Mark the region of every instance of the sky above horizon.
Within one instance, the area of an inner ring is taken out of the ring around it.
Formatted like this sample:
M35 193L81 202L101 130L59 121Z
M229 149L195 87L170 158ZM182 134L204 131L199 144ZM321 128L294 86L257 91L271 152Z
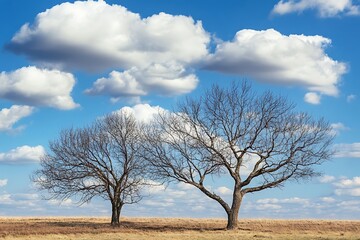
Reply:
M49 141L56 139L62 129L85 126L100 117L125 107L130 108L139 119L147 119L159 108L171 110L185 97L198 97L213 84L228 86L231 82L248 80L257 92L268 90L284 96L296 104L298 110L308 112L315 117L323 117L331 123L336 136L333 149L337 151L332 160L317 168L324 175L305 182L289 182L281 189L272 189L245 196L240 212L240 218L309 218L360 219L360 80L360 0L265 0L225 0L221 1L147 0L72 1L52 0L42 1L26 0L0 0L0 216L109 216L111 212L110 204L98 198L82 206L76 205L76 199L56 200L43 200L44 193L38 192L28 177L38 168L41 155L47 151ZM183 184L172 184L167 187L157 186L147 190L147 195L139 204L124 206L123 216L202 217L225 217L225 213L219 204L209 199L197 190ZM209 183L214 191L229 201L232 185L226 178L215 178Z

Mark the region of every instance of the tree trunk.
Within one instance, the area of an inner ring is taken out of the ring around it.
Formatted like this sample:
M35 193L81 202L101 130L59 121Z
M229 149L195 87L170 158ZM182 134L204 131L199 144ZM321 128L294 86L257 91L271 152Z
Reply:
M233 200L232 205L230 211L227 212L228 217L227 230L232 230L237 229L238 223L238 219L239 211L241 204L243 196L241 192L239 191L235 191L233 195Z
M121 210L123 205L119 203L115 202L113 203L112 204L112 212L111 225L114 226L119 226L120 224L120 216Z
M239 210L237 209L238 210L230 209L232 210L228 213L228 217L227 230L232 230L237 228L238 220L238 214Z

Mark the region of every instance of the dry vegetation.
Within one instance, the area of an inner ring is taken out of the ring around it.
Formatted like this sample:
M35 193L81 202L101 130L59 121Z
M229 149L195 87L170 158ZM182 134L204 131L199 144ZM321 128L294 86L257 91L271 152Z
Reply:
M31 240L40 239L59 239L63 240L76 239L83 240L87 239L108 240L112 239L131 240L180 240L209 240L222 239L220 240L275 239L355 239L360 240L360 221L328 221L306 220L240 220L238 229L234 231L229 231L225 230L226 224L226 220L216 219L199 219L133 218L126 218L122 219L122 226L118 228L114 228L109 225L109 218L0 218L0 239L12 240L15 239L27 239Z

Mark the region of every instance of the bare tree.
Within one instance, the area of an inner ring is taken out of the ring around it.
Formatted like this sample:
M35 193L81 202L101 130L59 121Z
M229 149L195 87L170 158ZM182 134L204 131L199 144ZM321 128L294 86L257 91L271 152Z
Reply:
M32 178L40 188L49 192L52 198L59 198L63 200L73 196L79 196L79 203L84 203L89 201L96 196L100 196L107 200L110 200L112 207L112 212L111 225L119 225L120 214L122 207L126 204L136 203L141 200L140 190L144 183L144 179L146 175L146 167L139 161L138 150L141 145L141 140L139 128L133 116L125 111L118 113L109 115L97 121L89 127L78 129L73 129L63 130L57 140L50 142L50 148L51 152L47 153L41 160L41 169L35 172Z
M231 88L225 89L215 86L210 90L206 92L204 98L190 99L179 105L178 112L160 114L146 132L147 141L144 143L143 158L151 164L151 172L164 181L176 181L189 184L197 188L207 196L219 203L227 213L228 219L227 229L233 229L237 227L240 205L245 194L252 193L266 189L282 186L285 181L292 179L296 180L313 177L319 174L314 170L314 165L318 165L329 159L331 152L329 147L333 138L330 125L322 119L315 120L307 114L295 111L294 105L288 103L286 99L268 92L261 95L254 93L248 83L240 85L233 84ZM224 199L206 186L205 182L210 176L227 174L233 182L232 201L229 205Z

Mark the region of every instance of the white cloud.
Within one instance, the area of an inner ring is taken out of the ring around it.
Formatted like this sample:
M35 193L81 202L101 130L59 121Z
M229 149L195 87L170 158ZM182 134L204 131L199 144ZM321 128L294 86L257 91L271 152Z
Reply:
M0 131L8 131L13 129L13 125L21 119L30 115L33 113L34 109L33 107L27 106L14 105L9 108L4 108L0 110Z
M308 103L316 105L320 104L321 98L322 97L318 94L314 92L308 92L310 93L306 93L304 97L304 101Z
M264 203L266 204L262 204L256 205L256 210L266 211L277 210L282 209L282 206L276 204L272 204Z
M24 24L7 47L17 53L24 54L34 60L68 69L78 68L92 71L97 70L113 68L129 69L135 66L142 68L146 67L151 63L159 63L163 64L172 61L186 65L201 60L207 53L207 47L210 40L209 34L204 30L200 21L195 22L191 17L161 13L144 18L137 14L129 11L124 7L117 5L110 5L103 1L77 1L73 3L64 3L55 6L37 15L34 24Z
M174 205L174 200L170 198L171 199L164 199L160 202L161 201L147 200L142 201L142 205L143 204L147 206L160 208L158 207L170 207Z
M339 196L347 196L360 197L360 177L353 177L352 179L346 178L339 179L336 183L332 184L336 187L335 191L335 194Z
M9 194L3 194L1 195L0 196L0 203L5 204L10 204L12 202L11 199L11 195Z
M165 216L169 217L190 216L194 216L192 212L195 211L197 216L223 216L224 212L220 205L213 200L209 198L196 188L188 184L182 183L171 183L166 186L162 185L148 186L150 187L145 189L145 199L141 201L140 205L145 206L141 211L142 216ZM133 216L138 216L140 210L136 209L131 210L129 207L128 210L135 214Z
M360 186L359 188L345 189L337 189L335 190L335 194L340 196L345 195L349 196L360 197Z
M334 135L338 135L341 131L349 130L348 126L347 128L343 123L337 122L339 123L332 123L331 125L332 131Z
M164 95L177 95L190 92L196 88L199 79L190 71L202 62L204 68L229 73L247 75L264 82L303 86L312 92L305 98L309 103L320 104L320 94L336 96L338 92L337 84L346 70L345 64L332 59L325 54L324 49L332 41L320 36L295 35L285 36L271 29L265 31L245 30L239 31L233 41L218 43L215 54L209 55L210 34L204 30L200 21L194 21L191 17L170 15L161 13L144 18L118 5L110 5L103 1L77 1L73 3L63 3L37 15L34 23L25 25L16 33L7 47L14 52L24 54L37 62L53 67L64 69L83 69L91 71L114 69L120 69L124 71L112 71L108 77L99 78L86 93L93 95L110 95L113 103L126 97L139 102L139 97L153 93Z
M26 145L24 146L18 147L9 151L9 152L4 153L0 153L0 165L1 163L10 164L15 164L28 163L35 162L35 163L40 161L41 156L45 154L45 150L42 146L38 145L39 146L31 147Z
M12 210L10 211L14 211L16 209L22 209L24 212L24 208L28 208L32 209L36 206L39 199L39 196L36 194L2 194L4 195L0 195L0 203L8 206L5 207Z
M336 208L337 207L343 210L343 211L346 210L353 212L351 213L358 212L360 211L360 201L356 200L350 200L348 201L343 201L338 204L337 204Z
M338 94L338 82L346 70L345 64L334 60L327 56L324 50L331 40L321 36L284 35L272 29L264 31L244 30L238 32L232 42L218 42L215 53L209 55L210 34L203 29L201 21L195 21L191 17L161 13L144 18L118 5L110 5L103 1L88 1L63 3L37 15L35 21L31 24L27 23L15 34L7 48L16 53L24 54L30 58L45 65L62 69L84 69L90 71L117 69L107 77L99 78L86 93L94 95L110 95L113 103L126 97L139 102L139 97L153 93L164 95L177 95L190 92L197 87L198 79L192 71L199 68L250 76L260 81L295 86L302 86L314 93L334 96Z
M280 0L274 7L272 11L273 14L277 14L282 15L291 13L296 12L300 13L304 11L309 9L316 10L320 17L333 17L341 15L360 15L360 7L353 4L352 0Z
M270 198L260 199L255 202L254 207L257 211L266 212L274 212L274 211L278 213L288 214L290 213L289 209L300 208L305 208L310 206L310 200L308 199L307 199L295 197L291 198L286 198L282 199L274 198ZM299 205L295 207L294 205Z
M347 99L348 104L349 103L355 100L356 99L356 95L352 94L348 95L346 101Z
M336 183L334 185L341 188L347 188L360 187L360 177L354 177L353 179L349 179L347 178L341 179Z
M94 199L91 203L87 203L79 207L79 205L71 199L67 199L63 202L56 200L43 200L39 194L34 192L27 192L25 193L10 193L0 194L0 214L7 216L22 216L26 215L49 216L54 216L59 215L60 212L62 216L74 216L79 215L96 216L104 216L109 214L108 202L106 201L99 203L98 199ZM107 211L104 215L104 210Z
M82 184L87 187L93 186L96 185L96 186L101 185L102 182L99 179L93 178L89 179L87 179L83 180ZM36 180L38 181L42 181L42 178L41 177Z
M73 199L67 198L63 200L52 199L48 200L48 204L50 205L54 205L58 206L60 205L66 207L74 206L75 205L72 200Z
M165 191L166 189L166 185L163 183L155 181L148 179L144 179L144 185L145 183L143 190L142 190L145 194L146 195L156 195L161 193Z
M151 121L154 117L155 114L166 111L166 110L158 106L151 106L148 104L138 104L132 107L124 107L117 111L116 111L112 113L115 113L123 111L128 112L134 115L137 120L145 122L145 123Z
M331 183L334 189L334 191L335 195L339 196L343 196L360 197L360 177L355 177L351 178L343 177L337 178L333 176L330 176L326 175L318 179L322 183ZM333 198L329 197L326 197L322 198L322 202L333 203L337 201Z
M187 196L187 192L185 191L179 190L173 189L175 190L171 190L171 195L173 198L177 198L177 199L186 197Z
M266 216L266 212L273 214L282 214L279 216L291 216L292 212L291 209L297 209L298 212L300 208L301 209L306 209L310 208L314 206L309 199L302 198L296 197L292 197L294 198L286 198L282 199L276 198L269 198L261 199L257 200L254 204L249 204L252 205L251 212L254 209L261 212L261 216L265 213ZM243 207L246 209L246 206ZM274 217L274 215L271 216ZM299 216L298 214L297 217Z
M40 196L38 194L34 193L16 193L18 194L14 194L14 197L18 200L39 200L40 198Z
M120 96L127 96L125 97L134 96L139 96L147 94L142 88L137 79L132 75L131 70L122 72L114 71L110 73L108 78L101 78L96 81L91 89L88 89L84 92L91 95L101 95L99 94L109 95L116 98Z
M188 74L184 67L178 64L153 64L143 69L135 67L122 72L114 71L110 73L108 78L101 78L96 81L91 89L88 89L84 92L91 95L109 95L115 100L124 97L134 97L146 95L150 93L157 93L163 95L177 95L190 92L196 88L199 79L193 74Z
M29 66L18 69L12 72L0 72L0 98L2 98L17 102L35 106L46 106L66 110L75 108L78 106L73 100L70 94L75 84L75 80L72 74L63 72L56 70L40 69L33 66Z
M326 175L319 177L319 181L322 183L330 183L335 181L336 179L334 176Z
M336 144L334 147L336 151L335 156L333 157L340 158L360 158L360 143L353 143L351 144Z
M257 200L257 203L262 204L299 204L304 205L309 204L309 200L307 199L300 198L296 197L292 198L279 199L275 198L269 198Z
M220 187L219 186L216 190L216 192L218 192L222 195L232 195L233 191L230 189L224 186Z
M0 187L3 187L7 185L8 183L8 179L0 179Z
M193 190L195 189L195 187L189 184L183 183L184 182L179 182L177 185L177 187L181 190L186 190L184 191Z
M342 75L346 72L346 65L330 58L323 50L331 43L330 39L320 36L289 35L289 36L284 35L273 29L259 31L246 29L238 32L232 41L219 43L214 54L209 57L208 62L205 68L227 73L245 75L253 77L259 81L290 86L302 86L314 93L334 96L338 96L338 84Z
M324 197L320 199L322 200L320 201L323 201L325 203L333 203L337 201L333 198L331 197Z
M259 156L258 156L255 154L246 154L243 159L243 163L240 174L241 174L241 177L246 178L253 170L256 164L259 160ZM262 167L265 163L261 163L258 167L258 168Z
M206 207L201 205L196 205L198 206L191 207L191 210L196 212L200 211L199 212L207 210L206 209Z
M133 99L153 92L162 95L177 95L190 92L197 86L198 78L188 70L208 54L208 45L210 41L210 35L203 29L201 21L194 21L191 17L161 13L144 18L118 5L110 5L103 1L88 1L77 1L73 3L63 3L37 15L35 22L31 25L26 23L15 35L7 47L15 53L24 54L43 65L63 69L82 69L93 72L101 70L120 69L125 71L114 71L106 78L101 78L96 81L91 89L87 89L86 93L94 95L111 95L113 103L124 97Z

